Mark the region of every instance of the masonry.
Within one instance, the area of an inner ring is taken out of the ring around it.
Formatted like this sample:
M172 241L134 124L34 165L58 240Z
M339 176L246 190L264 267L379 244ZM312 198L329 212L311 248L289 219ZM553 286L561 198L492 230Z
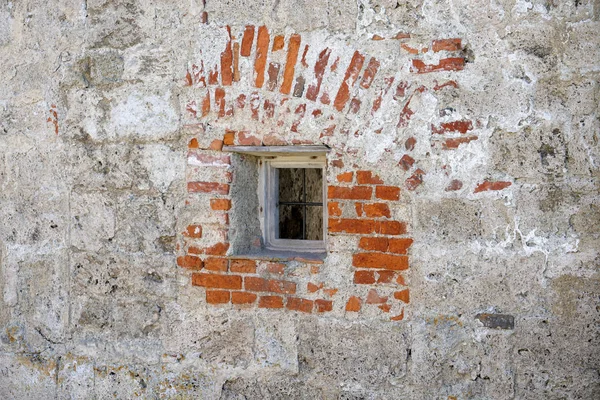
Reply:
M462 0L254 1L60 1L53 5L33 0L0 3L0 217L0 399L96 398L337 399L597 398L600 394L598 320L600 224L598 182L600 7L592 0L564 1L501 0L487 3ZM262 253L264 231L259 222L259 156L234 150L241 146L291 152L315 146L324 150L324 255Z

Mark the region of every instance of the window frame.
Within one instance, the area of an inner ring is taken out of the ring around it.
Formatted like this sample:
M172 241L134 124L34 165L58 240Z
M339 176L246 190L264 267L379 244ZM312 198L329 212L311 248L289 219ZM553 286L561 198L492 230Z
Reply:
M259 206L259 219L264 249L268 252L279 253L299 253L309 256L315 255L320 257L327 252L327 180L326 176L327 154L330 150L327 146L313 145L304 145L302 146L224 146L222 151L251 155L258 158L258 177L257 194ZM322 168L323 200L323 240L318 241L293 239L280 239L276 237L279 227L278 204L278 184L274 170L278 166L283 166L291 168Z
M260 159L259 181L258 190L261 224L261 229L263 233L263 238L265 249L276 251L326 252L325 240L327 231L326 182L326 163L325 156L301 156L291 155L287 156L264 157ZM322 169L322 210L323 214L322 233L323 240L313 240L283 239L279 238L279 196L278 168L315 168Z

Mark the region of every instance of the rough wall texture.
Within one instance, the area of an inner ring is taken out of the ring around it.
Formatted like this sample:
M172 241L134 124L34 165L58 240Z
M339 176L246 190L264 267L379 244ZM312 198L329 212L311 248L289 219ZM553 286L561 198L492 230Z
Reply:
M467 0L139 1L65 0L53 1L0 1L0 398L204 398L208 399L319 398L335 399L600 398L599 154L600 4L593 0ZM328 145L328 253L324 261L239 257L233 247L257 245L257 234L239 222L238 215L256 206L247 194L249 158L221 151L223 145Z

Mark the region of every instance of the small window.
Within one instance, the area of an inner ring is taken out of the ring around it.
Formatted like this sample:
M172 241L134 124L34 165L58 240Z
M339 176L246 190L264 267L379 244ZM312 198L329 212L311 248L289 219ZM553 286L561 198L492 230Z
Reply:
M223 149L256 156L259 169L259 184L257 189L259 204L259 216L263 238L263 245L266 250L281 252L325 253L326 221L326 176L325 172L327 147L322 146L250 147L232 146Z

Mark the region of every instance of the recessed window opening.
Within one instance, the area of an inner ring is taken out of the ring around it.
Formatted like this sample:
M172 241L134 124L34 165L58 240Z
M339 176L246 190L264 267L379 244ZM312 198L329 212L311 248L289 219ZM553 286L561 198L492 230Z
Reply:
M323 240L323 181L322 168L277 168L279 187L278 206L279 224L278 238L283 239L306 240Z

